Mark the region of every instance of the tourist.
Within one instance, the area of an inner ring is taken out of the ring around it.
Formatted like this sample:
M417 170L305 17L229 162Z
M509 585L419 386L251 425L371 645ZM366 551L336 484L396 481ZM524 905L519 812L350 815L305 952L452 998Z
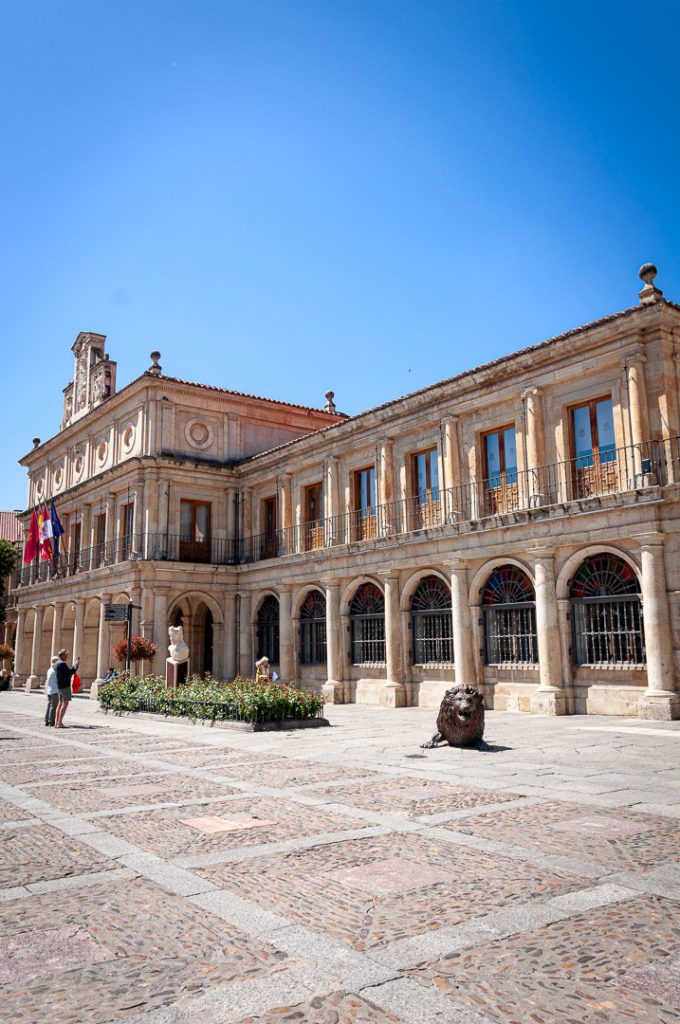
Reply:
M52 656L51 660L51 664L46 676L46 685L47 705L44 724L46 727L55 725L55 719L59 695L57 682L56 665L59 660L58 656Z
M68 652L65 648L58 652L58 660L55 666L58 690L58 706L57 704L55 728L64 728L62 723L69 703L72 697L71 683L72 679L76 672L80 662L79 658L75 660L73 667L68 667L67 660Z

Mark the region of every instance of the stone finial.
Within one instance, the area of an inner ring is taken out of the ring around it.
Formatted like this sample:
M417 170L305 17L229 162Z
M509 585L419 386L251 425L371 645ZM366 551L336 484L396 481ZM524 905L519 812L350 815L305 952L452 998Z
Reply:
M158 351L153 351L149 353L152 361L152 365L148 368L147 373L157 376L162 373L162 368L159 362L162 354Z
M327 402L324 408L326 412L331 413L336 413L336 406L333 401L334 397L334 393L331 389L325 393L325 397Z
M645 285L639 293L640 304L650 304L659 300L664 293L654 285L654 281L657 275L657 269L655 265L651 263L646 263L640 269L638 273L640 278Z
M40 446L42 440L38 437L34 437L32 440L33 446L34 449Z

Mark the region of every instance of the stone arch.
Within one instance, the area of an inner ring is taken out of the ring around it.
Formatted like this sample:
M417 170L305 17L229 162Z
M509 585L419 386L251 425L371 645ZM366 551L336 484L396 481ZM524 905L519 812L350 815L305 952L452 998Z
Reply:
M318 591L325 599L326 593L325 587L318 583L309 583L296 590L292 600L292 619L297 620L300 616L300 610L310 591Z
M471 607L477 607L481 605L482 594L489 579L495 570L506 565L511 565L519 569L527 575L535 589L535 577L533 568L529 562L512 556L501 556L488 560L473 574L469 589L469 602Z
M434 576L441 580L448 588L450 593L451 587L451 580L443 571L430 567L424 567L411 574L405 582L401 590L400 597L400 612L410 612L412 598L420 583L424 577L430 576Z
M256 660L266 655L272 665L278 665L280 661L280 600L278 595L271 591L262 595L256 606L255 621Z
M641 584L641 566L638 559L628 550L617 545L597 544L581 548L567 558L557 574L556 585L557 599L570 600L570 581L580 566L587 558L602 554L609 554L619 557L632 568Z
M341 595L340 603L341 615L349 615L351 601L359 587L367 583L373 584L384 594L384 586L378 577L366 575L361 575L356 577L348 584L344 588Z
M182 625L190 653L190 670L192 674L203 675L208 672L220 678L222 671L222 659L221 654L223 646L224 617L221 605L213 596L200 590L188 590L173 597L168 603L167 620L163 632L167 635L167 625Z

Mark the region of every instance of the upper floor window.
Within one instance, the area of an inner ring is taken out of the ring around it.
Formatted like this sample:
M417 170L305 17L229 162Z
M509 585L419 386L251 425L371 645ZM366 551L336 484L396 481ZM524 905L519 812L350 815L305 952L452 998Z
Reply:
M488 489L517 483L517 455L515 431L514 424L486 434L484 440L485 475Z
M305 551L323 547L325 542L322 518L323 511L322 504L322 486L320 482L306 487L304 493L304 513L305 517L304 530L304 542Z
M571 413L573 456L577 461L577 468L591 467L599 456L599 462L615 461L616 449L613 422L613 409L611 397L605 397L572 408Z
M376 536L376 500L375 467L373 466L354 472L354 494L355 510L354 539L362 540Z
M438 456L436 447L412 456L412 480L413 492L421 505L440 500L439 499Z
M277 518L278 520L277 496L275 495L263 500L262 505L262 519L261 558L275 557L278 553L277 548Z
M510 425L483 435L483 445L485 484L484 492L481 496L482 514L491 515L510 511L519 507L519 496L516 441L514 425Z
M180 561L210 562L210 546L211 508L210 503L191 500L181 500L180 505Z
M121 559L127 559L133 550L134 507L134 502L130 502L122 506L121 511Z
M106 542L106 511L96 515L94 535L95 539L95 552L94 563L95 567L105 564L106 558L105 544Z

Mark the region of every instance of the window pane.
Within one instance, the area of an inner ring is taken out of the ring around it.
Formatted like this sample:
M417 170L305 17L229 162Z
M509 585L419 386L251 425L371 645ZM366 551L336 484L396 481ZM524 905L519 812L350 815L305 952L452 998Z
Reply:
M191 502L182 501L180 505L180 533L183 538L191 539L193 535L192 512L193 511Z
M437 450L433 449L429 454L430 482L430 488L433 500L439 500L438 461Z
M486 468L490 486L498 486L500 483L500 470L501 466L500 455L500 439L498 433L486 435L485 440Z
M417 495L420 503L424 503L427 499L427 458L426 453L421 453L415 456L416 468Z
M598 447L601 455L605 456L615 451L615 443L613 423L613 411L611 399L607 399L600 402L596 403L596 416L598 440Z
M375 507L376 503L375 480L375 469L371 468L369 471L369 492L370 506L372 512Z
M593 450L591 424L590 421L590 407L587 405L573 409L572 413L573 421L573 428L575 444L575 455L578 461L578 467L588 466L593 464L592 455Z
M516 474L517 468L517 460L515 431L514 427L506 429L503 433L504 447L504 458L505 470L507 474Z
M200 504L196 506L196 534L195 539L198 541L205 541L208 539L209 525L209 506L206 504Z

